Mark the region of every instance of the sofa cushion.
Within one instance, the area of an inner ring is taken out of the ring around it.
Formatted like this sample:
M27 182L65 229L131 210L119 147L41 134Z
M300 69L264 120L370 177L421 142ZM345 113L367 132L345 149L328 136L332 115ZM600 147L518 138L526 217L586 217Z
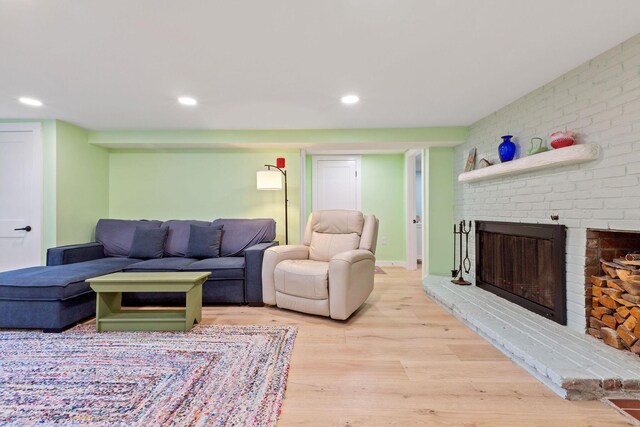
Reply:
M213 274L209 275L209 279L244 279L245 259L242 257L219 257L201 260L193 263L184 268L183 271L209 271Z
M35 300L62 300L80 295L87 292L92 292L89 284L84 281L89 278L120 271L129 264L141 261L137 259L111 257L89 261L63 265L33 267L0 273L0 299Z
M313 232L328 234L349 234L356 233L359 237L362 233L364 222L364 217L361 212L353 210L324 210L322 211L315 211L309 216L305 230L303 244L308 246L311 242Z
M206 227L191 225L190 230L189 240L185 256L198 259L215 258L219 257L220 253L220 247L222 232L222 226L208 226Z
M313 232L309 252L309 259L320 261L329 261L336 255L340 253L358 248L359 244L360 238L356 233L346 234L333 234Z
M275 237L275 221L272 219L217 219L211 224L214 226L223 225L223 230L221 244L221 257L234 256L243 256L245 249L258 243L274 241Z
M167 227L169 231L165 245L165 256L185 256L188 245L191 225L206 227L211 225L212 222L196 220L170 220L162 223L162 227Z
M128 255L129 258L150 259L162 258L164 251L164 247L167 236L168 229L163 227L155 229L137 227L135 231L133 241Z
M274 274L275 287L276 291L289 295L311 299L326 299L329 297L328 292L328 273L329 263L325 262L306 260L284 260L277 264Z
M352 210L326 210L322 211L313 211L312 231L320 233L339 234L347 234L356 233L360 235L364 225L364 217L361 212Z
M127 266L124 271L128 272L141 271L180 271L185 267L193 263L198 260L192 258L178 257L165 257L163 258L151 259L138 262Z
M104 245L104 252L106 256L128 257L136 227L159 228L162 223L160 221L132 220L106 219L100 219L97 224L96 229L96 241Z

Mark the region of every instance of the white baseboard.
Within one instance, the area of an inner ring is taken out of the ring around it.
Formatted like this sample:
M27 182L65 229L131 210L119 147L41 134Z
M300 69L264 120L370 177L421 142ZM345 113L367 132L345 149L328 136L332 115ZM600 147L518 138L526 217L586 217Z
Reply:
M376 260L375 265L379 266L380 267L401 267L406 268L406 262L404 261L392 261L380 260Z

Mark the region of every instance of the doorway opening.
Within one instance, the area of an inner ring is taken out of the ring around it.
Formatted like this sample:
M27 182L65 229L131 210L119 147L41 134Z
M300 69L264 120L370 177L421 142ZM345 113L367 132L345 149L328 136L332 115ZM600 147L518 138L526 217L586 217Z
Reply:
M424 216L424 181L422 172L423 170L423 150L413 149L405 152L406 190L406 268L410 270L416 270L422 262L424 243L424 232L423 228Z

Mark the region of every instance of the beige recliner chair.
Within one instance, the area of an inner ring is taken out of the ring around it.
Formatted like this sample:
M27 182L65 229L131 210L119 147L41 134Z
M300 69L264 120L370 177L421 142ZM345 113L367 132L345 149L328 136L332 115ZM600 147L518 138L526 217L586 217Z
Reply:
M375 263L375 253L379 221L372 215L363 215L360 211L342 210L315 211L309 217L305 231L303 245L274 246L266 250L263 261L262 279L264 303L301 312L325 316L342 320L346 319L361 306L373 290Z

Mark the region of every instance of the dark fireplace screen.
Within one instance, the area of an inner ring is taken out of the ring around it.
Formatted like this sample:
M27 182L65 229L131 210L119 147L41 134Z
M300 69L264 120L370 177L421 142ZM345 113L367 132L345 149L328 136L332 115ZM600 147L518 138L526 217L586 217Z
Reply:
M565 225L550 225L480 221L476 221L476 285L510 301L561 324L566 325L565 243Z

